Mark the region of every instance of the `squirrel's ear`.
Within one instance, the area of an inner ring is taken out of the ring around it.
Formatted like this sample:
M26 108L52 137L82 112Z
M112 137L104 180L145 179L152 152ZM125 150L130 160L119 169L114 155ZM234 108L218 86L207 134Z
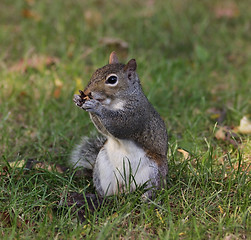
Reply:
M136 71L137 65L136 60L135 59L131 59L126 65L124 68L124 70L129 71L129 72Z
M110 55L109 60L109 64L114 64L119 63L119 61L117 55L115 51L113 51Z
M124 70L127 74L128 79L131 80L132 80L132 75L133 77L135 70L136 72L137 64L135 59L132 59L125 65Z

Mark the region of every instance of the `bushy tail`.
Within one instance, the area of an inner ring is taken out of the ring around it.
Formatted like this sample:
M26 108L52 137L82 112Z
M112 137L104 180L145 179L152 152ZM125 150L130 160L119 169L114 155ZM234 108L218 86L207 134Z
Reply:
M93 169L97 156L100 150L103 146L106 140L108 140L103 136L99 136L95 138L91 138L83 137L80 143L76 146L72 152L70 159L70 163L75 167L83 167L89 169Z

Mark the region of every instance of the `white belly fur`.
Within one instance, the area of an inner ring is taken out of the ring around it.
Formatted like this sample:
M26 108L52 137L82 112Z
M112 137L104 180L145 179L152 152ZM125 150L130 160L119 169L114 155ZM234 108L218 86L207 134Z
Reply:
M100 182L102 189L106 195L112 195L118 193L118 191L131 191L135 190L136 186L139 186L150 180L151 176L152 178L158 170L157 165L155 162L149 159L143 149L137 146L134 142L127 140L120 140L109 136L106 143L99 153L97 157L97 164L100 175Z

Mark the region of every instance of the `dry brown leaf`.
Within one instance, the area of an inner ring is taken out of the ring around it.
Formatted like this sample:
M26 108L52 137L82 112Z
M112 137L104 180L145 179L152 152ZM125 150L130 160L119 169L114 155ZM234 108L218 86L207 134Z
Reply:
M32 19L36 21L40 21L41 20L41 16L36 12L32 10L28 9L23 9L22 12L22 16L25 18Z
M55 78L54 85L55 83L55 89L53 93L54 98L56 98L56 99L60 97L62 86L63 88L63 83L59 78Z
M62 173L67 169L64 167L59 166L61 165L55 164L51 164L44 162L38 162L32 159L28 159L30 160L22 160L14 162L10 162L9 164L11 168L21 168L25 166L26 168L31 169L42 170L40 169L46 170L50 172L55 172Z
M237 126L235 130L240 133L245 134L251 134L251 121L247 118L249 117L245 116L240 120L240 125L238 127Z
M216 139L226 141L224 142L229 143L236 147L238 147L238 144L241 143L241 140L236 133L234 133L230 127L226 126L221 126L215 133L215 137Z
M59 59L54 57L39 55L35 55L30 58L25 60L23 59L22 59L17 63L13 65L10 69L10 71L18 72L22 72L22 73L26 72L29 68L32 69L41 70L45 67L49 67L50 66L58 63L59 61Z
M216 131L215 136L218 140L225 140L226 139L225 128L226 127L221 127Z
M249 163L247 164L251 164L251 140L248 140L244 141L244 142L241 147L242 153L242 155L243 161Z
M225 240L236 240L240 238L236 236L233 234L229 233L222 239Z
M92 48L88 48L86 49L85 49L81 57L82 58L84 59L88 56L93 52L93 49Z
M9 173L8 168L9 167L5 166L1 169L0 174L0 176L9 176Z
M104 37L99 40L99 43L109 48L110 51L114 51L119 53L119 54L122 58L126 58L128 54L128 50L129 46L127 42L117 38Z
M53 214L52 209L48 209L47 212L47 216L49 220L50 223L54 222L53 221Z
M240 12L238 6L233 2L223 2L216 6L216 8L214 10L215 17L220 19L221 18L225 18L230 19L238 17L240 14Z
M176 150L181 153L182 153L185 159L186 160L190 158L190 156L189 152L188 152L185 150L180 148Z
M241 168L243 170L247 170L245 171L250 172L251 170L251 140L245 140L242 145L240 149L241 149L242 159L242 163L241 161L240 166L239 166L239 162L234 165L236 165ZM236 168L236 166L234 166L235 170Z
M38 169L36 170L42 169L46 170L50 172L54 172L63 173L64 171L61 166L54 164L50 164L42 162L39 162L33 165L33 169Z
M221 215L222 214L224 213L223 208L219 205L218 207L220 211Z
M211 108L210 107L207 111L207 112L212 120L217 122L219 124L223 123L224 119L225 121L226 115L226 110L224 109L213 108L215 107Z
M128 49L128 43L120 39L116 38L104 37L105 38L101 38L99 42L104 45L111 46L117 47L115 46L117 46L123 49Z
M88 10L84 12L84 18L87 25L87 26L91 27L91 28L100 26L102 23L102 19L103 21L101 13L96 10Z
M37 133L38 135L37 130L38 129L35 129L29 128L25 126L26 128L23 134L25 135L22 135L31 139L31 140L35 140L37 137Z
M25 160L19 160L21 161L10 162L9 164L11 168L20 168L25 167L23 166L27 163L26 162Z
M76 78L75 81L75 87L76 85L75 90L74 94L75 92L75 94L79 94L79 89L84 89L84 87L82 83L82 79L80 78Z
M29 5L33 5L35 2L35 0L25 0L25 2Z

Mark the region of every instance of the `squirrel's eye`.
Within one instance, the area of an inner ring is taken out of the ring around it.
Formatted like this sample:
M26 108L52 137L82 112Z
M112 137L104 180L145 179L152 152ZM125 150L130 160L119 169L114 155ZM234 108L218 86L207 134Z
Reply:
M117 75L113 74L111 75L109 75L106 80L105 83L111 85L116 85L118 81L118 79Z

